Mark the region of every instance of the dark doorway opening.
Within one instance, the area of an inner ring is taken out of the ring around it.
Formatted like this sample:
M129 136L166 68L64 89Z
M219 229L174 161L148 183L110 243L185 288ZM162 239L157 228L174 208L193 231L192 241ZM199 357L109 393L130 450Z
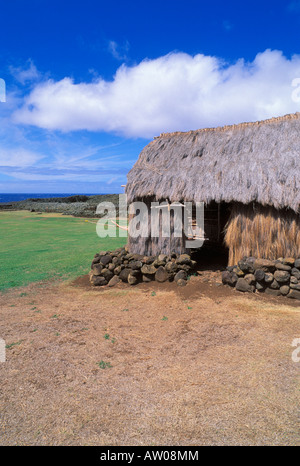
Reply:
M224 242L225 228L230 215L230 204L224 202L220 203L217 203L213 201L206 205L204 209L204 234L205 240L203 245L200 249L191 250L191 255L193 260L197 261L197 270L223 270L228 264L228 256L229 252Z

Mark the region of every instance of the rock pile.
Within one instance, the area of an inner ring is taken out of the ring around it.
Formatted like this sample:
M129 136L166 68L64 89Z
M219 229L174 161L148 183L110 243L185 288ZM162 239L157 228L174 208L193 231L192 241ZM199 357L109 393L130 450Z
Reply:
M291 298L300 300L300 258L282 258L273 261L264 259L257 259L252 257L248 257L238 262L238 265L227 267L222 274L222 283L234 287L239 291L244 292L264 292L268 294L278 296L282 295Z
M188 254L180 254L173 253L170 255L161 254L157 256L145 256L137 254L131 254L124 248L120 248L114 251L104 251L95 255L91 265L90 280L91 284L95 286L102 286L104 285L113 286L121 281L133 285L142 282L146 282L155 281L159 282L174 281L180 286L186 285L189 274L191 274L196 264Z

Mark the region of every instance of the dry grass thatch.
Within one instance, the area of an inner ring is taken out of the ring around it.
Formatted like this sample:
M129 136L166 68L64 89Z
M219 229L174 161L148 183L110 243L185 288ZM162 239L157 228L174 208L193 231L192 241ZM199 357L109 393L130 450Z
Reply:
M171 252L175 252L180 254L186 252L185 243L186 238L183 231L183 237L174 237L174 216L172 210L170 213L170 237L162 237L162 217L160 214L159 227L160 237L153 237L151 229L151 199L142 199L148 206L148 230L147 235L143 236L134 237L130 235L130 231L129 229L128 243L128 247L131 253L142 254L149 256L161 254L168 254Z
M220 128L204 129L182 133L163 134L154 140L143 149L138 160L128 175L126 190L129 203L138 198L153 196L158 200L167 198L173 201L187 200L194 201L239 202L245 204L256 202L278 208L289 207L298 213L300 202L300 166L299 162L300 144L300 113L255 123L247 123Z
M229 250L229 257L228 261L229 265L234 265L245 256L253 256L257 258L265 258L273 260L282 257L300 257L300 220L298 215L291 211L285 212L279 211L271 207L267 208L260 206L247 205L247 206L235 204L232 209L230 217L226 228L225 239L225 243Z

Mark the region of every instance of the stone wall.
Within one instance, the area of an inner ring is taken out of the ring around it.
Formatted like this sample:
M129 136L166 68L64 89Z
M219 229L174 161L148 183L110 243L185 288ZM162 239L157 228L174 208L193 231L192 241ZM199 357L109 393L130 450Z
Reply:
M91 265L90 280L91 284L95 286L105 286L103 285L113 286L121 281L133 285L144 282L158 281L156 282L174 281L180 286L186 285L188 277L196 266L196 262L192 260L188 254L178 254L174 253L170 255L161 254L157 256L144 256L137 254L130 253L124 248L120 248L114 251L104 251L95 255Z
M228 266L226 270L222 272L222 280L223 284L233 287L242 292L264 292L270 295L280 296L280 295L295 299L300 299L300 258L282 258L272 261L264 259L258 259L250 257L239 261L237 265L232 266Z

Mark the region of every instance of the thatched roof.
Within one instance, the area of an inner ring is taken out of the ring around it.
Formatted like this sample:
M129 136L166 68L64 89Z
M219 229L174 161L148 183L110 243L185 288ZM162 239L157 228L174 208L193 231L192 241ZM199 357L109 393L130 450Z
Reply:
M230 202L234 201L246 204L255 201L263 205L269 205L279 208L288 207L298 212L300 204L300 113L258 122L197 130L186 132L164 133L148 144L141 152L138 160L128 174L128 181L126 188L129 203L138 198L153 196L158 200L169 198L170 202L183 200L209 202L212 200Z

